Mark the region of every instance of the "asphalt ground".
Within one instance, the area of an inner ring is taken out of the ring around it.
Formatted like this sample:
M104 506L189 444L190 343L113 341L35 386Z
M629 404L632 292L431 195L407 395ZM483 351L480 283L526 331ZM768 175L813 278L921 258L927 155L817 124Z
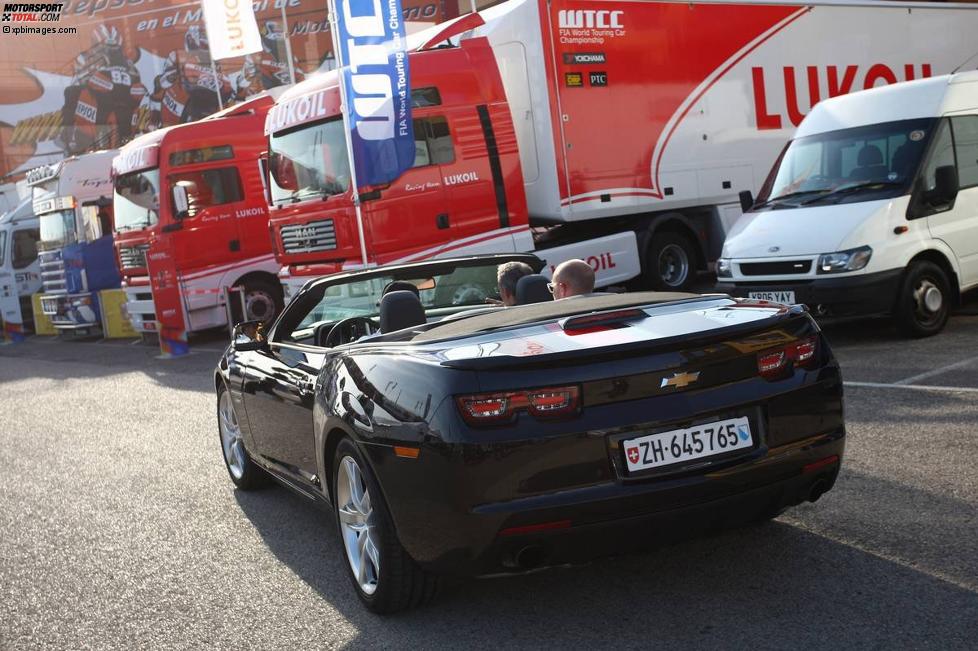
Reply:
M194 341L194 354L175 360L159 360L154 346L124 342L80 343L37 338L0 349L0 648L288 648L587 647L807 649L892 648L975 649L978 639L978 302L973 301L934 339L902 341L886 320L824 324L847 381L848 454L836 488L817 503L797 507L771 522L632 555L520 577L451 583L431 606L383 619L361 609L344 572L340 542L327 515L282 487L251 493L236 492L227 477L219 450L211 372L224 340L221 334Z

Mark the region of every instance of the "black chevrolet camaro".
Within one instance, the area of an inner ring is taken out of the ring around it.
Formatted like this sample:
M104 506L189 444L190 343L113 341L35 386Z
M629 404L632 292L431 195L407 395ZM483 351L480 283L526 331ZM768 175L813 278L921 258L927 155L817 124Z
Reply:
M603 294L548 301L543 276L523 278L517 294L525 304L509 307L486 306L496 294L496 267L506 260L523 260L539 271L543 262L529 254L509 254L400 265L331 276L309 282L267 330L255 323L240 324L215 376L220 437L229 476L240 489L258 488L272 478L333 511L354 588L369 609L386 613L423 603L433 595L440 574L479 576L521 572L618 553L714 527L773 517L789 506L815 499L832 487L840 468L845 436L841 372L815 322L803 308L711 295L649 293Z

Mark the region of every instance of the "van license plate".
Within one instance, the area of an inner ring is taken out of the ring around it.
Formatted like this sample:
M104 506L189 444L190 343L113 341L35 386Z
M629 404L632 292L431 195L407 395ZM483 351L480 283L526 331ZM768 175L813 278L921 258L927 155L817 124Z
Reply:
M748 297L752 299L757 299L790 305L795 304L795 295L794 291L786 290L774 290L772 291L759 291L749 292Z
M622 441L628 472L634 472L719 455L734 450L753 447L753 440L748 420L745 416L706 424L649 435L638 438Z

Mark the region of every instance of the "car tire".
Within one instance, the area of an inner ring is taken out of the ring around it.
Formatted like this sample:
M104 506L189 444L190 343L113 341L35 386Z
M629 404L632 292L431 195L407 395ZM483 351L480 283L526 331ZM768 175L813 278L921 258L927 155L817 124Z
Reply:
M898 328L904 336L918 338L932 336L940 332L946 325L950 313L951 299L951 285L947 275L941 267L929 261L919 261L912 264L905 274L898 296L894 312Z
M690 238L680 233L673 232L655 233L646 248L644 265L647 282L653 289L661 291L683 291L692 285L696 277L697 254L694 245Z
M245 283L245 312L244 319L248 321L260 320L268 326L283 309L284 303L283 292L280 285L278 288L267 282L256 280Z
M233 402L228 390L222 382L217 393L217 410L219 435L223 459L230 478L237 488L243 490L253 490L267 486L270 482L270 476L252 460L245 447Z
M387 614L418 606L428 602L435 596L438 585L438 577L422 570L404 549L397 538L392 519L375 476L352 440L345 438L338 445L333 461L333 510L341 542L344 564L359 599L370 611L380 614Z

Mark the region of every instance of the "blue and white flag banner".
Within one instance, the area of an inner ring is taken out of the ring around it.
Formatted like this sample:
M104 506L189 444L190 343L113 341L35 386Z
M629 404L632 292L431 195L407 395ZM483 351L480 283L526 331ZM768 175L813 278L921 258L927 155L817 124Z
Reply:
M357 183L360 187L390 183L414 165L415 147L411 110L410 78L401 0L335 0L337 36L341 77L348 106L348 127L351 131L352 149Z

